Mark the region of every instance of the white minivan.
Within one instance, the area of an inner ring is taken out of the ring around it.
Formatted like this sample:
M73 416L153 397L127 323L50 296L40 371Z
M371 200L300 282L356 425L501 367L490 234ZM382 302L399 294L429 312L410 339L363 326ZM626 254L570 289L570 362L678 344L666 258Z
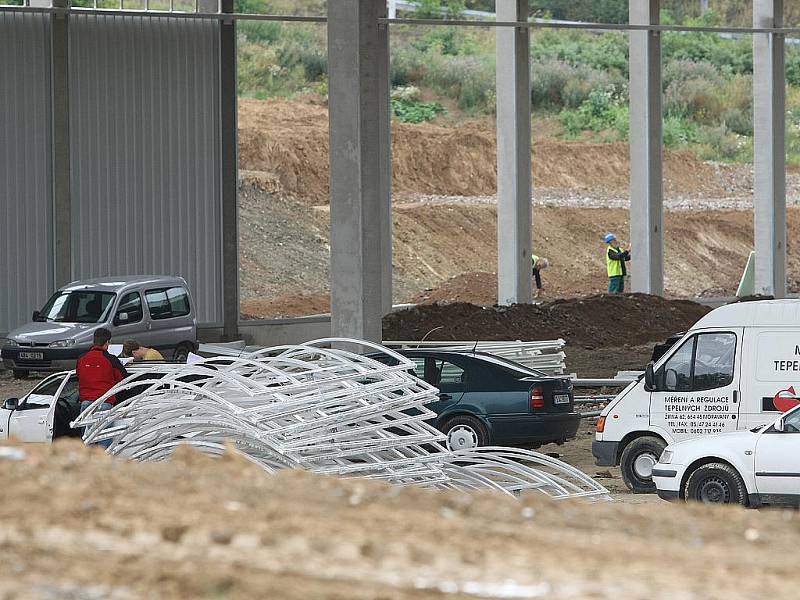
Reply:
M641 379L632 383L610 402L600 416L592 451L598 466L620 466L625 483L634 492L653 492L652 470L666 445L691 437L752 428L765 423L800 404L800 300L788 299L735 303L715 309L702 318L654 363L650 363Z

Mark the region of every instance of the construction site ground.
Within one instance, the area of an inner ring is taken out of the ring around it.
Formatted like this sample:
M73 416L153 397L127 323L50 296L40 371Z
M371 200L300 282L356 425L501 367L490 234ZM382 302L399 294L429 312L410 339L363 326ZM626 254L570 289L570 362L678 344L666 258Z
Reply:
M291 470L269 475L237 456L215 460L182 449L167 463L141 464L114 459L76 442L59 442L52 446L23 446L24 455L0 457L0 548L0 599L250 598L401 599L444 598L651 599L700 598L734 600L757 598L794 599L799 578L792 558L800 541L800 517L793 511L674 505L657 500L607 503L555 502L533 493L518 500L498 495L393 488L377 482L328 478Z
M328 115L324 102L303 99L291 101L243 100L240 104L240 207L242 311L246 318L292 317L329 311ZM479 119L458 124L393 124L393 250L395 302L459 301L490 305L496 302L496 198L495 131L492 119ZM535 138L534 143L534 252L550 259L551 267L544 272L545 298L573 297L600 293L607 287L602 236L609 230L626 239L629 228L628 197L629 158L627 145ZM667 294L672 297L727 296L734 294L753 244L752 165L707 163L684 151L665 152L665 277ZM788 265L790 291L800 291L797 273L800 259L793 240L800 231L800 174L790 173L788 180Z

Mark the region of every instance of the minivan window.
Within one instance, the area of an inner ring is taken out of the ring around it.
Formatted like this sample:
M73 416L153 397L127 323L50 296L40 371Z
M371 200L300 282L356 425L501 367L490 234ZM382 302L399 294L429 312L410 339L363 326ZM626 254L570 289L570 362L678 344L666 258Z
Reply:
M96 323L102 321L116 294L109 292L83 291L58 291L48 301L40 312L39 320L46 321L77 323Z
M733 380L736 337L734 333L707 333L698 335L695 354L693 379L694 383L693 390L698 391L709 390L730 385Z
M129 292L122 297L114 320L114 325L137 323L141 321L143 317L142 302L139 292ZM124 321L119 318L122 313L126 313L127 317Z
M691 391L692 383L691 365L694 347L694 337L686 341L668 360L660 370L659 385L659 389L663 391L683 392L687 391Z
M186 316L190 314L190 308L188 294L184 288L180 287L173 287L151 290L146 290L145 296L151 319L156 320Z
M690 337L666 362L658 371L656 378L658 391L681 392L712 390L730 385L733 381L736 344L736 334L727 333L705 333Z

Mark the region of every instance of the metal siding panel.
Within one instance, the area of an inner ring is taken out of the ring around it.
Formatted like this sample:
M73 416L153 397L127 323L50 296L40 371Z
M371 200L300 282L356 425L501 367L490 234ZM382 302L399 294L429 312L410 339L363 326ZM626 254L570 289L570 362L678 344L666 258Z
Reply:
M4 282L0 290L0 335L30 320L32 310L42 305L53 290L54 277L51 132L50 41L50 16L37 14L0 13L0 55L3 59L3 66L0 70L0 144L0 281Z
M78 60L71 60L71 110L73 177L73 261L77 277L155 273L184 276L191 286L201 324L219 324L222 319L221 292L221 224L218 85L217 22L201 20L121 16L72 15L70 25L70 51Z

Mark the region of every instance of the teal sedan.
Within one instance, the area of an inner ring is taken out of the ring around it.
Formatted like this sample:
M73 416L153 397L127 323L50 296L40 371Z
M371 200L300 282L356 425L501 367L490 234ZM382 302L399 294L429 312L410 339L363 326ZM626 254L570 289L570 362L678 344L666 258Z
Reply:
M447 436L447 446L453 450L495 445L533 449L549 443L562 443L576 437L581 417L574 411L574 397L570 378L563 376L551 376L490 354L419 349L398 351L416 364L412 374L439 388L439 400L427 406L438 415L433 424ZM372 357L390 365L394 360L387 355L376 354Z

